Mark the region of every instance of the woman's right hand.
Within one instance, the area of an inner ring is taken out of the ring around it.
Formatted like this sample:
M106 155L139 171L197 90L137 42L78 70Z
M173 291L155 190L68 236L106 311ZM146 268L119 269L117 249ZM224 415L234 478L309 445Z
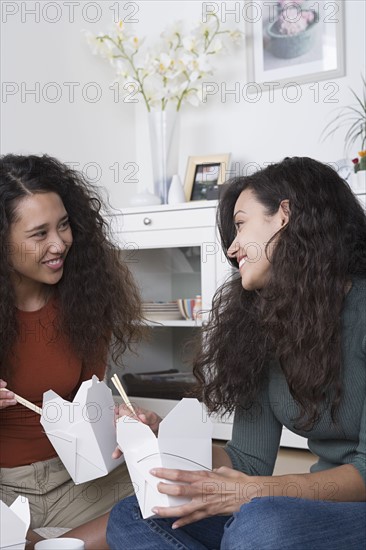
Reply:
M136 418L143 423L149 426L156 436L159 428L159 425L162 420L155 412L151 411L138 407L134 405L134 409L136 413ZM115 416L116 421L120 417L127 416L134 417L131 411L124 403L116 407ZM111 456L116 459L120 458L122 456L123 452L117 447Z
M6 388L7 384L4 380L0 379L0 410L10 406L18 404L14 396L14 393L8 390L4 391L3 388Z

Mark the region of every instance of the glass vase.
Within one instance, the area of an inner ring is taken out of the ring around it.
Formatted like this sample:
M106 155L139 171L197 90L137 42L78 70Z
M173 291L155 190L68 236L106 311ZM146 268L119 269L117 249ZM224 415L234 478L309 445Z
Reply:
M166 110L162 111L152 111L148 113L149 130L152 162L154 189L154 194L161 198L162 204L167 204L169 190L173 175L178 173L179 151L179 135L180 117L178 112L174 110Z

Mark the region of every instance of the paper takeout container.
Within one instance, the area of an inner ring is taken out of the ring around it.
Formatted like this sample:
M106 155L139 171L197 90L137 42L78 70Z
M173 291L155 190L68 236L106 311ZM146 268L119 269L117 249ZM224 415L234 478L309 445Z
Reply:
M190 498L174 497L160 493L156 487L161 480L148 473L152 468L159 467L186 470L212 470L212 424L205 411L202 404L196 399L184 398L176 406L164 419L160 424L158 438L148 426L132 418L125 416L120 418L117 423L117 441L124 455L131 479L133 483L143 519L154 515L151 510L155 506L175 506L189 502Z
M74 482L78 484L96 479L106 475L124 461L123 457L117 460L110 457L117 445L116 432L114 422L114 403L111 390L94 375L91 379L82 383L73 401L69 402L51 390L44 393L43 400L41 423L47 436Z
M19 495L10 507L0 500L0 549L19 550L25 550L26 535L30 524L30 517L29 502L27 498Z

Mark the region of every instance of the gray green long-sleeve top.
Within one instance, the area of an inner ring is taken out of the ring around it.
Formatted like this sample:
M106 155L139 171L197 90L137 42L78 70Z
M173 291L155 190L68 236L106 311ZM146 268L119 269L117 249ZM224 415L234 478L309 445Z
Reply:
M366 279L354 278L352 287L346 296L342 316L342 347L343 359L342 398L335 425L332 423L329 408L324 412L319 422L309 432L295 430L294 425L298 410L297 406L289 391L288 385L278 363L271 363L268 381L255 405L248 412L238 407L235 413L232 438L225 448L231 459L234 468L250 475L272 475L283 426L295 433L307 438L309 448L320 460L310 468L312 472L328 469L345 464L352 464L360 473L366 484Z

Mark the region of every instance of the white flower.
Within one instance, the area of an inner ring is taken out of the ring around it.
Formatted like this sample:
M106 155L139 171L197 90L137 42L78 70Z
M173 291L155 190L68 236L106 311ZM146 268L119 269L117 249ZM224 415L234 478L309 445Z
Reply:
M182 69L180 70L189 70L190 65L194 57L193 55L186 52L182 53L182 51L176 58L176 65Z
M211 71L211 67L210 60L209 56L205 54L202 54L198 56L197 61L198 67L201 72L209 72Z
M206 22L202 22L196 27L199 33L206 36L212 35L215 31L217 27L218 23L218 18L214 14L210 14L207 16L207 20Z
M131 36L129 40L129 42L134 50L138 50L141 45L142 41L141 42L137 36Z
M200 96L199 93L200 89L201 91L201 86L199 89L195 90L190 90L186 96L186 102L195 107L199 106L200 102L202 101Z
M126 28L123 20L119 20L115 25L115 30L117 37L123 39Z
M194 71L189 74L189 80L190 82L194 82L200 78L200 73L198 71Z
M117 76L120 76L124 74L128 75L129 74L127 64L126 66L126 61L120 58L114 58L111 62Z
M187 36L182 39L182 44L185 50L189 51L190 52L195 51L197 46L197 38L193 36Z
M213 53L215 54L222 50L223 46L222 40L217 38L215 38L211 43L209 49L209 50L211 54Z
M110 59L113 55L113 51L114 47L108 39L105 39L105 35L101 33L96 35L90 31L84 31L85 38L90 47L92 51L93 55L100 55L106 59Z
M161 53L157 60L158 64L158 68L159 72L163 73L169 71L167 70L171 69L174 64L174 60L167 54L165 53Z
M234 44L238 46L241 45L242 41L243 41L244 33L238 30L234 30L229 32L229 36Z
M163 41L164 42L169 46L175 48L178 43L183 33L183 22L184 21L181 20L174 22L170 27L161 33L161 37Z
M119 81L121 79L125 81L129 76L129 74L127 69L124 63L120 60L116 60L115 59L114 64L116 71L116 76L119 77Z
M238 43L242 36L240 31L220 30L220 22L216 15L210 15L206 23L201 23L190 27L190 31L185 33L182 21L178 21L172 25L160 35L160 41L144 53L142 46L143 42L130 26L121 21L115 23L109 33L95 35L89 32L85 33L86 38L94 54L98 54L111 62L117 77L117 81L133 82L142 96L148 110L155 108L165 109L168 104L175 105L178 110L184 102L197 106L202 99L202 88L201 83L204 77L213 73L212 62L214 56L222 52L228 43Z

